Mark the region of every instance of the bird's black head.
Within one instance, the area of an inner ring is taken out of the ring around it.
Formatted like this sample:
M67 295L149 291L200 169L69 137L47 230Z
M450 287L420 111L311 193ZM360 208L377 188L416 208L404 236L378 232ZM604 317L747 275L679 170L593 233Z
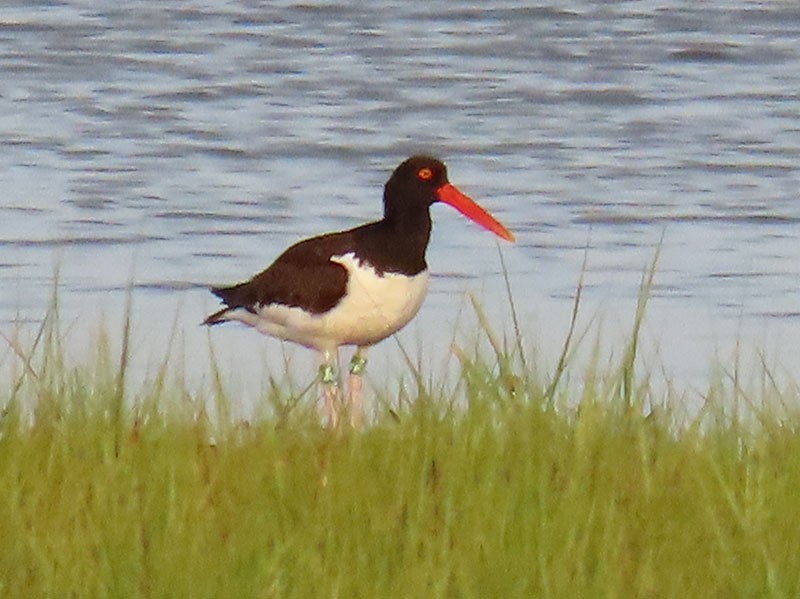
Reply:
M439 200L437 190L448 182L446 166L438 159L426 156L414 156L407 159L396 168L386 184L384 196L385 211L392 212L399 210L419 210L427 207Z
M386 184L384 192L384 220L393 224L415 226L424 231L427 240L430 228L429 207L436 202L443 202L455 208L470 219L504 239L514 241L514 236L504 226L466 195L449 183L445 166L440 160L426 156L412 156L397 167Z

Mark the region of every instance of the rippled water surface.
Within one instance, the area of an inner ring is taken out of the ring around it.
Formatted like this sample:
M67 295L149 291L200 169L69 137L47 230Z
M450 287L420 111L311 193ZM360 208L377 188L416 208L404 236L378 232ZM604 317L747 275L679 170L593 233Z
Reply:
M703 380L715 355L727 361L737 342L763 350L795 374L800 366L800 67L800 4L783 1L690 3L580 1L538 6L489 1L474 9L457 2L153 2L141 0L117 4L88 1L5 3L0 10L0 286L0 326L9 336L22 321L34 326L44 316L58 268L62 320L77 329L117 324L131 283L136 347L147 355L163 353L171 328L177 329L181 354L204 377L209 341L197 323L217 305L204 286L244 279L268 264L285 246L305 236L355 225L379 215L382 184L397 163L414 151L433 153L448 161L451 180L497 215L518 237L518 244L501 246L526 338L549 360L565 335L574 291L588 247L583 315L596 318L612 347L630 327L642 271L662 247L644 340L652 363L679 380ZM434 208L435 230L428 261L436 275L419 319L398 337L405 347L444 362L450 340L467 326L465 293L477 293L501 330L509 314L496 240L444 206ZM246 379L266 355L284 354L279 343L233 326L213 330L211 340L230 376ZM398 344L388 341L374 351L375 362L400 363ZM7 347L0 355L6 365L15 359Z

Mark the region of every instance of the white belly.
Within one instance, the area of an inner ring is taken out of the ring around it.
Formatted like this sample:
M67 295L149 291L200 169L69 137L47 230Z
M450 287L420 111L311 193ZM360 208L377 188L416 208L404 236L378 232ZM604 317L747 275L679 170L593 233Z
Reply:
M299 308L273 304L259 307L256 314L238 314L240 319L263 333L324 351L332 350L341 345L367 346L378 342L404 327L417 313L427 293L429 274L427 270L413 276L388 273L380 275L369 265L360 265L353 253L331 259L346 268L349 274L346 295L334 308L325 313L316 315L308 313Z

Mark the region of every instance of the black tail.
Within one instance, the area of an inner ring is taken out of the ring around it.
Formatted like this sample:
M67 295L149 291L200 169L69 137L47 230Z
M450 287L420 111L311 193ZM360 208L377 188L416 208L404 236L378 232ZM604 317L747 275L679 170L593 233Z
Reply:
M230 307L226 307L209 316L204 320L202 324L208 326L212 326L218 324L224 323L227 319L223 318L224 314L230 310Z
M221 299L225 307L207 317L202 324L210 326L228 321L224 316L229 310L240 307L244 307L250 309L253 302L248 296L247 282L236 285L227 287L213 287L209 289L214 295Z
M224 304L231 308L240 307L251 307L256 301L256 297L253 285L248 281L236 285L224 287L213 287L210 289L212 293L222 300Z

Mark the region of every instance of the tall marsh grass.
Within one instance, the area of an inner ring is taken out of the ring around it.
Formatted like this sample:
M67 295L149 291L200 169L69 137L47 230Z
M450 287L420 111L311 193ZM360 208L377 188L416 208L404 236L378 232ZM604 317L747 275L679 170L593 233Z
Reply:
M780 388L765 365L757 392L748 393L734 372L711 381L700 411L689 419L675 412L670 396L659 395L635 372L637 335L647 302L642 300L635 316L632 336L618 363L569 376L572 329L554 373L540 377L528 366L519 334L503 339L478 312L489 351L458 349L460 373L456 389L429 385L419 376L414 397L398 398L378 390L381 408L370 426L361 430L322 430L311 407L275 387L269 392L275 416L244 424L208 414L209 399L230 402L218 384L211 398L192 395L164 369L125 399L127 348L116 358L101 340L96 358L78 366L68 365L54 319L28 344L6 337L20 366L12 380L4 381L0 422L0 596L13 597L800 597L800 438L796 388Z

